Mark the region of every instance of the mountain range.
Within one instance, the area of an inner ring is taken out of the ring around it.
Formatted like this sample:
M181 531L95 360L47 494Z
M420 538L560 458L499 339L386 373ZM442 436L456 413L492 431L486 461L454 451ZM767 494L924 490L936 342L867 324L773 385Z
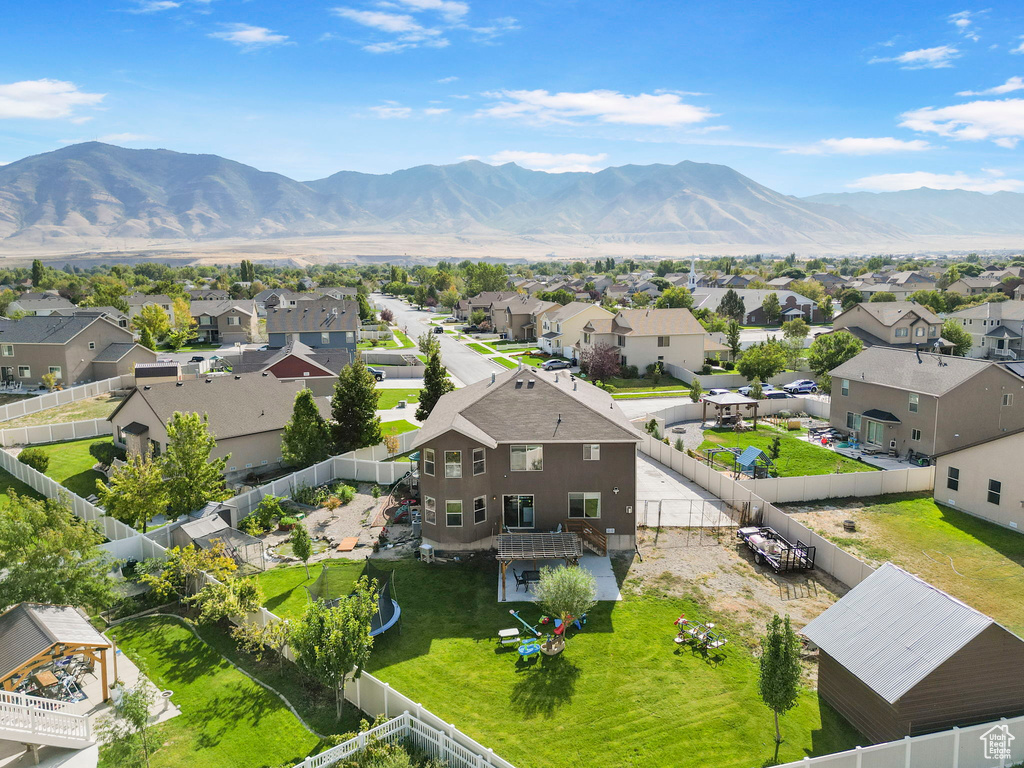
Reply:
M1024 233L1024 195L1016 193L981 193L921 189L906 192L821 195L802 199L775 192L726 166L685 161L675 165L621 166L594 173L550 173L528 170L511 163L494 167L475 160L442 166L423 166L381 175L343 171L322 179L301 182L213 155L193 155L158 149L128 149L91 141L0 166L0 244L45 243L70 238L110 238L198 240L322 235L387 234L542 237L546 235L573 235L620 243L708 245L736 243L766 246L898 242L912 234Z

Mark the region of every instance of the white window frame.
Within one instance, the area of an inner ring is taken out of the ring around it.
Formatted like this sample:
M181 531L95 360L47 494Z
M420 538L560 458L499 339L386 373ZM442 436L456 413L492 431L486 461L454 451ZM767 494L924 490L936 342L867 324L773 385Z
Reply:
M48 366L48 373L52 374L56 374L57 379L63 379L62 370L62 366Z
M657 336L657 345L659 348L666 347L670 346L671 336Z
M568 501L567 508L567 517L570 519L599 520L601 516L601 492L569 492L567 497ZM583 515L574 515L572 507L575 496L576 498L583 503ZM587 515L587 508L588 502L597 501L597 511L596 515Z
M4 344L0 346L0 355L7 357L14 357L14 344Z
M96 348L96 343L92 341L88 342L88 349L91 350L95 350Z
M885 437L885 425L879 422L869 420L865 434L866 442L872 445L882 445ZM871 440L873 432L877 440Z
M436 525L436 500L434 497L424 496L423 500L424 516L424 522L430 525Z
M463 527L464 519L464 512L462 500L454 500L446 499L445 501L446 527L450 528L459 527L459 528ZM458 515L458 524L453 524L450 520L450 516L456 514ZM454 512L450 510L451 505L458 505L458 512Z
M472 453L473 475L475 476L483 474L486 472L486 452L484 448L473 448ZM480 467L479 472L477 469L478 463ZM477 457L479 453L479 460Z
M600 444L583 444L583 461L600 461Z
M330 333L326 332L322 332L321 337L320 344L325 345L330 343Z
M849 396L849 389L850 381L847 379L841 379L841 396Z
M920 429L911 429L911 440L917 442L921 440L922 433Z
M486 522L487 516L487 500L486 496L479 496L474 498L473 502L474 524L481 524ZM478 519L478 513L482 511L483 515L482 519ZM483 502L479 506L478 502Z
M18 365L18 377L23 379L26 378L31 378L31 370L30 366L26 365Z
M914 413L919 413L919 397L918 393L909 393L908 400L908 406L909 412Z
M463 477L462 466L462 450L445 450L443 456L445 464L445 478L458 479ZM449 461L449 454L453 454L457 455L457 461Z
M1002 406L1012 406L1013 402L1013 393L1004 393L1002 396Z
M436 471L435 454L435 450L432 448L423 448L423 465L422 470L425 475L434 476Z
M510 471L518 472L523 471L543 471L543 446L538 444L520 444L510 446ZM531 462L529 456L535 451L539 452L540 460L539 459L540 466L532 466L535 461ZM525 465L521 468L517 468L515 458L518 455L523 456ZM517 451L517 449L525 449L521 451Z

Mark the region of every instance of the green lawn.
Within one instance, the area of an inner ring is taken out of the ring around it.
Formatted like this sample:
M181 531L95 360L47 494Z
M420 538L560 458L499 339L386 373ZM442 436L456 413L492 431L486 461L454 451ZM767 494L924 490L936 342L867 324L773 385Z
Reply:
M112 437L105 438L91 438L48 445L40 447L50 456L49 466L45 474L63 485L76 494L84 498L96 493L96 480L103 479L103 475L91 468L98 462L89 452L90 445L101 443L112 444Z
M378 404L377 409L382 410L395 408L400 400L405 400L410 403L414 402L418 402L421 389L416 388L404 389L397 389L383 388L377 390L379 394Z
M1024 535L937 503L930 495L901 494L878 497L852 514L859 531L855 534L844 533L837 525L835 530L823 530L822 525L809 525L838 545L874 565L891 561L992 617L1018 634L1024 634ZM859 499L828 500L828 506L839 508L859 503Z
M320 740L308 731L277 697L256 684L232 667L213 648L198 639L182 624L174 619L159 617L128 622L110 630L122 651L136 663L144 662L150 677L159 689L173 691L172 702L182 710L180 715L153 728L155 737L150 742L159 746L151 757L151 768L190 768L194 766L217 766L225 768L263 768L290 767L317 751ZM111 763L100 760L102 768L116 768Z
M489 355L494 354L494 350L487 347L481 344L477 343L470 343L465 345L470 349L480 354Z
M537 622L541 611L533 604L496 602L497 576L495 563L425 564L405 559L379 566L396 569L395 592L402 608L402 628L376 638L367 670L521 768L545 768L566 763L593 768L656 766L736 768L773 764L774 744L772 717L757 695L757 663L748 644L727 617L710 615L694 602L661 596L628 596L619 603L602 603L590 613L583 631L571 637L563 655L519 665L514 649L496 647L495 631L518 624L507 612L517 608L525 620ZM783 740L779 763L851 748L860 742L856 732L810 690L803 691L796 708L782 717ZM676 652L672 622L682 613L717 622L731 638L722 661L716 665L688 650ZM307 601L303 568L278 568L260 575L270 611L287 618L300 615ZM342 595L361 570L359 562L331 561L338 570L334 592Z
M397 348L410 348L415 346L415 343L404 333L396 328L392 330L399 343Z
M661 389L649 392L644 391L636 392L621 392L611 394L612 398L618 400L624 400L673 397L689 397L689 390L659 390Z
M217 350L224 345L220 343L200 343L185 345L176 350L166 343L157 346L157 351L182 352L197 352Z
M621 390L628 389L626 390L653 392L667 390L688 390L689 388L685 382L670 376L665 376L660 378L657 385L653 387L651 379L646 378L626 379L618 377L608 379L603 383L611 385Z
M755 446L767 452L774 436L781 435L781 452L774 464L783 477L840 473L880 471L873 467L812 444L805 439L796 438L759 424L757 430L738 433L731 429L711 429L703 431L705 439L698 448L702 450L715 447L744 447Z
M502 357L493 357L489 359L498 364L506 368L510 369L517 368L518 364L506 358Z
M396 420L381 423L381 431L384 436L393 435L397 435L417 429L419 429L418 425L412 423L406 420Z
M4 470L0 469L0 509L6 508L10 501L10 493L13 492L17 494L39 499L44 497L39 493Z

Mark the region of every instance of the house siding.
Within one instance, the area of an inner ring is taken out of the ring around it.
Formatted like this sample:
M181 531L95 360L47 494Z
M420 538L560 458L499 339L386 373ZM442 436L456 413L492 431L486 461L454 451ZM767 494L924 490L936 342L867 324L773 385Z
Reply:
M936 459L934 499L938 502L1001 525L1017 529L1024 533L1024 475L1015 459L1024 452L1024 434L1016 434L940 456ZM988 500L989 480L1001 483L999 504L993 504ZM948 470L952 467L958 470L959 476L956 490L948 487Z
M494 546L494 537L502 532L502 496L512 494L534 494L535 501L535 532L553 531L568 519L568 493L573 492L599 492L601 496L600 518L589 521L608 535L610 549L632 549L635 542L635 444L602 443L600 461L584 461L582 443L544 443L544 469L540 471L511 472L510 467L510 444L500 444L494 449L485 447L486 473L473 476L472 450L483 446L457 432L449 431L419 448L422 457L424 449L435 449L435 475L430 476L420 471L421 497L433 497L437 504L437 516L434 525L423 519L423 538L443 549L484 549ZM444 478L444 451L462 451L462 479ZM444 513L445 502L450 499L463 501L463 526L447 527ZM473 500L481 495L487 498L487 521L479 524L474 523Z
M321 332L273 333L269 334L269 347L274 348L285 347L289 340L297 337L298 341L312 348L348 349L352 360L356 360L356 346L355 333L351 331L330 331L328 344L322 343Z
M61 366L61 377L57 382L66 387L107 377L95 369L92 359L112 343L119 342L124 343L133 342L133 336L131 332L110 322L99 319L65 344L13 343L13 356L0 356L0 377L19 381L26 386L38 385L51 366ZM19 373L19 366L29 366L29 375L23 377ZM90 343L94 345L93 349L88 348ZM152 361L148 359L139 362Z
M898 320L891 326L886 326L859 305L837 317L833 323L833 330L839 330L849 328L858 328L879 338L893 346L924 344L931 345L941 337L941 323L930 323L915 314L908 314ZM907 329L907 336L897 336L897 329ZM916 336L918 327L923 330L923 335Z

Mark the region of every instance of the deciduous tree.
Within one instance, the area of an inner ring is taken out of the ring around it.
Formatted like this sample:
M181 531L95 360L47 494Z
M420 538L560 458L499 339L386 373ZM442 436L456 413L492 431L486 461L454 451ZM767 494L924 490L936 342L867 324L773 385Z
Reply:
M540 579L536 589L537 600L546 612L561 619L564 629L562 634L563 640L567 637L568 624L581 618L596 605L596 581L594 576L587 570L578 566L560 566L556 568L545 567L541 569Z
M774 718L776 744L780 744L782 740L778 717L793 708L797 703L800 687L800 642L791 625L788 615L783 620L776 614L768 624L767 633L761 640L761 657L759 663L759 693L762 700L773 712Z
M310 576L308 566L308 562L313 553L311 539L307 530L300 520L292 529L289 541L292 547L293 554L303 562L305 569L307 580Z
M195 320L191 315L189 302L183 297L176 297L173 301L172 305L174 318L171 323L171 329L167 336L167 341L173 349L177 350L196 339L198 335L196 330L197 324Z
M870 301L872 303L894 302L897 300L894 293L887 291L878 291L871 296Z
M782 344L776 341L771 340L757 344L747 349L737 364L737 371L749 381L756 382L765 381L784 370L786 363L786 354Z
M819 386L826 393L831 392L831 378L829 372L843 363L853 358L863 350L863 343L856 337L847 331L841 330L817 336L808 351L808 364L812 372L816 374Z
M98 497L107 514L133 528L146 532L148 524L156 515L165 512L170 502L168 487L164 480L162 462L153 458L150 452L146 450L145 454L128 455L125 463L114 470L109 479L109 485L100 480L96 482Z
M424 375L424 387L420 394L419 403L415 415L418 420L424 421L429 417L437 402L443 395L454 390L454 385L448 375L447 370L442 364L440 352L435 350L429 355Z
M781 316L781 305L776 291L770 291L762 302L762 310L767 325L777 325Z
M687 288L680 286L672 286L664 290L662 294L655 303L655 308L687 308L689 309L693 307L693 300L692 296Z
M958 321L952 318L947 318L943 324L941 334L943 338L953 344L953 354L957 356L965 356L970 350L973 343L971 335L963 327Z
M741 328L739 323L735 320L731 320L728 325L726 333L726 338L732 357L734 361L738 359L741 351Z
M141 334L145 328L154 340L160 340L167 336L171 329L170 319L162 307L156 304L149 304L144 306L132 321L132 326Z
M219 501L228 497L223 475L228 457L211 458L217 443L208 428L208 417L193 413L175 412L167 425L168 443L166 452L162 458L163 469L170 498L169 515L174 519L202 507L209 501Z
M291 420L285 425L282 435L282 458L288 465L304 468L329 458L331 443L330 428L325 418L321 415L311 389L302 389L296 394Z
M331 401L332 413L331 431L335 453L342 453L381 443L380 417L376 413L379 397L374 378L360 358L340 372Z
M582 350L580 357L581 370L585 371L591 382L602 381L618 376L620 368L619 355L616 348L603 343L597 343Z
M735 290L729 289L723 296L717 309L717 313L738 322L742 322L745 318L746 313L743 298L738 295Z

